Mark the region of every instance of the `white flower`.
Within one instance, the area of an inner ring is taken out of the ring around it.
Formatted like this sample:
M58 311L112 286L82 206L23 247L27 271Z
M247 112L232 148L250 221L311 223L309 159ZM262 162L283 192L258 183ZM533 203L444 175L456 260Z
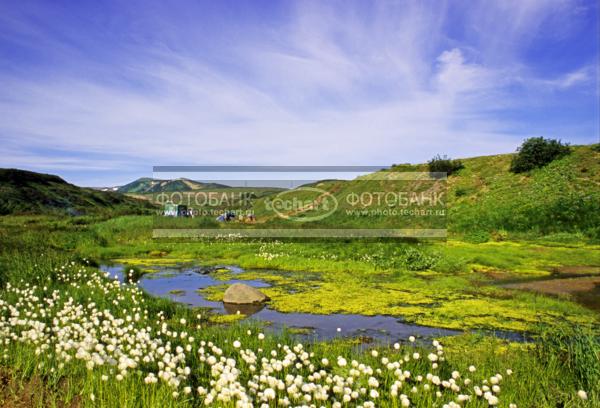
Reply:
M275 390L272 389L272 388L268 388L264 390L263 394L265 398L271 400L275 399L276 395Z
M241 345L240 341L237 340L233 342L233 347L236 348L240 348L241 346Z
M394 347L395 350L399 350L400 348L400 344L398 343L394 343L393 347Z
M416 340L414 336L410 336L409 339L410 342L412 343L416 341Z
M468 367L469 372L474 372L476 371L476 367L472 365Z
M583 400L587 400L588 398L587 392L583 390L579 390L577 393L578 397L582 399Z
M258 339L260 340L264 340L265 339L265 335L263 333L259 333L258 335Z
M341 332L341 328L339 326L336 330L337 332Z

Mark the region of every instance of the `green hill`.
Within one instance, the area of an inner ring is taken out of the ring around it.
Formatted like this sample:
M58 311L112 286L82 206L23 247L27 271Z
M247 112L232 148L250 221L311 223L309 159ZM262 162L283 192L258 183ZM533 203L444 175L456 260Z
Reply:
M141 178L118 188L117 191L121 193L140 194L146 194L166 192L180 192L202 190L220 188L229 188L225 185L216 183L204 183L183 178L171 180L164 180L149 178Z
M600 153L588 146L574 146L572 153L545 166L526 173L515 174L508 171L513 154L463 159L465 168L459 171L457 175L449 177L448 182L449 202L449 229L459 233L472 234L480 231L494 234L506 231L529 232L543 235L567 232L572 233L582 233L595 238L600 238Z
M72 215L97 214L109 212L115 214L144 213L149 211L153 208L150 203L132 198L113 192L107 192L78 187L68 183L58 176L13 169L0 169L0 214L68 214Z
M479 240L500 239L507 233L541 235L582 234L595 239L600 239L600 153L591 146L574 146L570 154L543 167L524 173L516 174L509 171L513 154L507 154L460 159L465 167L448 177L445 183L445 201L447 212L445 223L451 234L464 236L475 241ZM369 191L393 191L397 184L373 179L375 174L380 178L385 171L375 173L350 181L328 180L311 184L334 195L337 199L340 209L345 210L349 207L344 198L351 192L359 194ZM410 226L398 225L398 221L384 216L377 218L369 215L362 217L348 217L344 211L338 211L319 223L307 223L307 227L332 225L357 228L388 227L395 223L395 227L405 228ZM257 217L268 223L282 223L275 213L266 209L263 201L259 201L256 206ZM440 188L439 182L436 187L429 182L416 180L403 185L407 190L417 192ZM427 164L411 165L393 165L390 171L428 171ZM297 198L310 197L310 192L298 191ZM409 221L413 227L424 227L418 222Z

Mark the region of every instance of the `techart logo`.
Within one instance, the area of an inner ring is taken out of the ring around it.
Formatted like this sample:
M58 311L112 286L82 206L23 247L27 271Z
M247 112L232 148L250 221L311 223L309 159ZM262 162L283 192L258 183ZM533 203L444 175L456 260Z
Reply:
M284 191L278 194L272 199L265 200L266 209L274 212L281 218L288 220L302 222L318 221L330 216L338 207L338 201L332 194L327 191L314 187L299 187L292 190Z

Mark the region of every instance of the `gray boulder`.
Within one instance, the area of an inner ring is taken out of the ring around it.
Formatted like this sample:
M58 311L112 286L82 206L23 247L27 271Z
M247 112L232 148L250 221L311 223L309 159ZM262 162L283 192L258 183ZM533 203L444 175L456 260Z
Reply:
M239 283L235 283L228 287L224 294L223 301L224 303L237 304L259 304L264 302L270 300L267 296L255 288L245 284Z

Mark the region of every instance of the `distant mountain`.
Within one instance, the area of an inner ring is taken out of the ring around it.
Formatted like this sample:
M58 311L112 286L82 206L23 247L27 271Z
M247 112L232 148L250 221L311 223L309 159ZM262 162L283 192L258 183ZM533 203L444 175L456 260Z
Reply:
M0 169L0 214L65 214L76 215L105 213L118 214L130 214L147 212L154 207L146 201L136 199L114 192L108 192L79 187L68 183L58 176L15 169Z
M116 190L121 193L138 194L145 194L165 192L172 192L179 191L179 192L211 189L230 188L229 186L216 183L205 183L182 178L171 180L165 180L149 178L141 178L122 186Z

